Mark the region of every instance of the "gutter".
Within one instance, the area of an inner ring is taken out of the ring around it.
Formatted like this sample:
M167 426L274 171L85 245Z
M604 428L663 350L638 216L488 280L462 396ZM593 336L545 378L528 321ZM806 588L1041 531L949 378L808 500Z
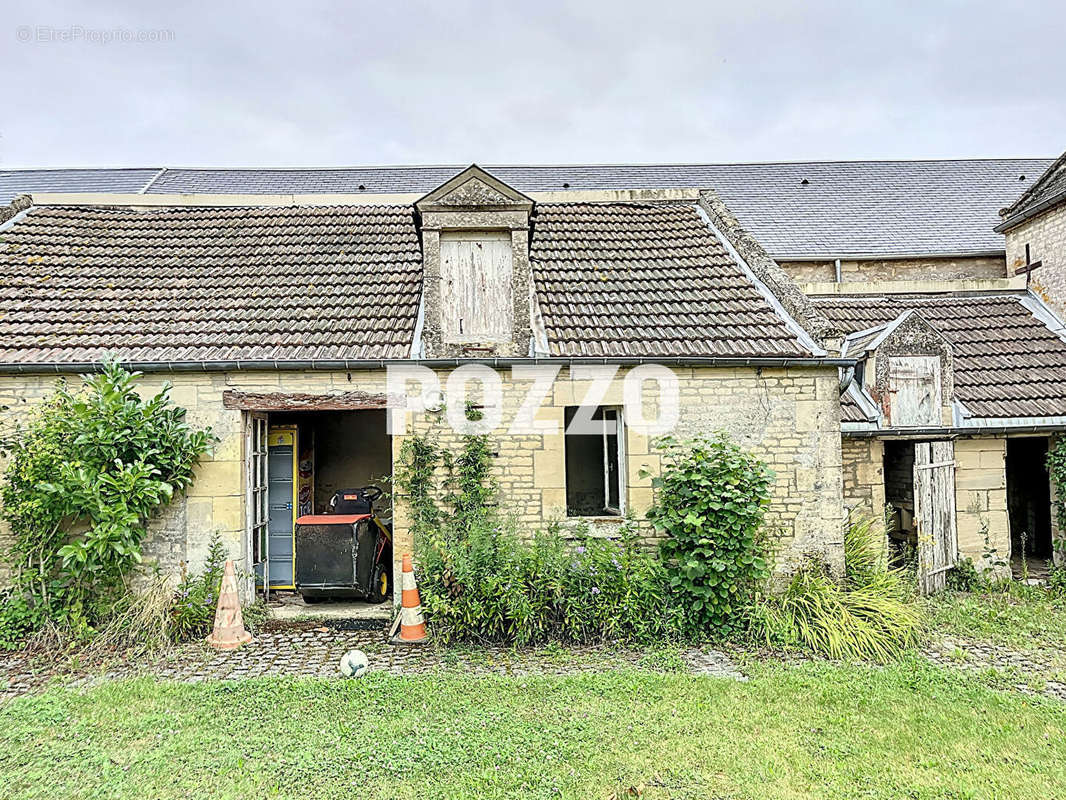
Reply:
M883 428L849 429L845 427L849 423L842 423L842 435L851 438L951 438L981 436L992 434L1052 433L1066 430L1066 424L974 426L966 427L946 426L918 428Z
M768 357L549 357L528 358L477 358L342 360L242 360L142 362L118 361L126 369L143 372L172 372L176 373L281 370L301 371L310 370L344 371L385 369L391 366L425 366L431 368L455 368L470 364L497 367L558 365L563 366L609 365L634 366L649 364L684 366L727 367L788 367L792 368L855 367L855 359L839 358ZM59 362L13 363L0 363L0 374L89 373L101 371L102 362Z
M814 262L821 263L838 261L885 261L927 259L948 259L990 257L1001 257L1005 255L1005 249L994 250L938 253L934 252L900 253L884 254L856 253L828 254L821 256L808 254L802 255L772 254L773 259L779 262Z
M992 229L996 232L1002 233L1011 228L1015 227L1021 223L1066 200L1066 189L1040 202L1021 213L1008 218Z

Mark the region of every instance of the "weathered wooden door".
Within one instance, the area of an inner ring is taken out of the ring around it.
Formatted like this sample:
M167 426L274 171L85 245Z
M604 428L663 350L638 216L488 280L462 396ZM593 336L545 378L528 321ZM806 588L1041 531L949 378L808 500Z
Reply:
M914 477L914 516L917 533L918 557L918 583L921 594L929 594L945 589L946 572L956 564L958 555L955 498L955 466L953 441L938 441L916 443L915 448Z

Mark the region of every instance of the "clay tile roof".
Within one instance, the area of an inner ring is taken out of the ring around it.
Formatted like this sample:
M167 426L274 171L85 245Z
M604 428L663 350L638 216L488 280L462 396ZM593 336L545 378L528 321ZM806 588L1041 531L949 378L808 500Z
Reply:
M691 204L541 204L537 206L530 249L534 282L552 354L570 356L806 356L810 355L722 246Z
M95 207L34 207L0 235L0 361L28 363L93 361L109 353L128 361L273 360L403 358L409 354L421 288L421 258L412 209L403 205L269 208L199 208L124 210Z
M1056 416L1066 415L1066 343L1026 306L1034 300L1022 293L996 296L912 295L811 297L817 308L848 331L859 331L892 321L905 311L913 309L940 331L952 346L954 360L956 396L974 417L1000 418Z

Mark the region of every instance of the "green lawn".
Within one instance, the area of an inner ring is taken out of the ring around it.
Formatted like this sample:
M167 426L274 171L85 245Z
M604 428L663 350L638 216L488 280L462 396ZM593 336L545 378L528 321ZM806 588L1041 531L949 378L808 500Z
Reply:
M0 797L39 798L473 798L608 798L645 783L645 798L1009 798L1066 796L1066 704L987 689L975 682L916 661L883 669L855 666L753 664L750 683L678 674L625 671L561 678L475 678L455 672L403 679L374 673L359 681L261 680L232 684L181 685L141 681L105 684L82 693L57 689L0 705Z
M985 641L1019 650L1066 650L1066 600L1054 596L1040 588L1013 584L1007 589L998 589L969 593L947 592L925 601L931 628L939 635L948 635Z

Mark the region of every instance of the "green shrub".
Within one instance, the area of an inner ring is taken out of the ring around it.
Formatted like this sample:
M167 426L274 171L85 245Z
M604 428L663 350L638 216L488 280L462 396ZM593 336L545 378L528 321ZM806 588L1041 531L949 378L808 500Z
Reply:
M458 453L447 451L428 436L408 437L402 448L393 482L410 508L418 554L417 569L422 606L436 636L445 641L464 640L532 644L554 641L583 642L610 640L649 641L676 631L678 617L667 607L666 576L659 559L642 547L629 521L614 540L593 537L582 527L573 541L565 539L557 525L526 538L498 509L496 484L491 475L492 457L486 436L463 436Z
M514 525L487 520L460 531L449 529L423 539L419 547L419 586L423 607L436 635L444 641L457 640L535 644L551 641L590 642L611 640L648 642L677 632L677 616L667 608L666 575L659 560L641 546L628 525L617 540L583 536L568 542L555 528L540 532L531 539L522 539Z
M152 398L143 400L134 388L137 375L109 362L100 374L86 378L81 391L75 393L63 385L33 414L28 424L4 439L3 448L10 456L2 488L2 516L10 525L14 540L11 553L15 586L59 622L79 629L97 624L112 608L126 590L126 576L140 560L140 545L146 533L148 520L192 482L194 468L214 440L210 432L192 430L185 421L185 411L170 402L168 385Z
M50 616L46 608L24 592L15 589L4 592L0 597L0 650L8 651L18 649L29 634L39 629Z
M1062 598L1066 599L1066 567L1049 562L1048 568L1047 585L1048 592L1057 598Z
M959 560L946 574L946 584L949 589L960 592L974 592L982 585L981 577L970 557Z
M657 501L647 516L665 536L661 548L669 578L669 589L685 612L686 629L694 635L727 635L745 631L757 588L765 582L769 573L759 532L768 500L774 473L761 461L721 434L680 442L672 438L662 439L658 446L664 451L662 475L653 479Z
M855 658L885 661L896 657L917 641L921 630L922 616L907 582L899 571L889 569L885 563L884 548L874 523L863 520L850 525L845 532L845 581L841 584L829 577L821 565L807 565L795 574L782 594L760 598L754 617L754 629L770 646L801 647L831 658Z

